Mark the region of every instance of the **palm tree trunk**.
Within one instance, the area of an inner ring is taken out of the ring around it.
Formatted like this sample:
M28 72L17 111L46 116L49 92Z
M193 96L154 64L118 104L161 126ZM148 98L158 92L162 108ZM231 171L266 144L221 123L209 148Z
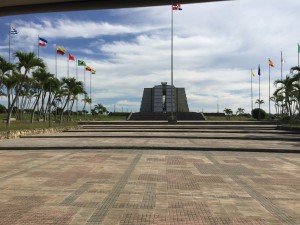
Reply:
M62 123L63 113L70 99L70 95L69 94L64 105L61 111L60 116L60 126Z
M40 93L39 93L37 98L34 104L34 106L31 113L31 124L33 124L34 117L35 111L36 108L39 101L41 94L41 90Z

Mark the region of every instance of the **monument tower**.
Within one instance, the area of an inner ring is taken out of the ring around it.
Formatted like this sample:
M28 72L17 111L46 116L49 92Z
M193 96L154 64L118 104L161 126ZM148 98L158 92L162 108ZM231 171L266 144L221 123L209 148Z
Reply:
M152 88L144 88L144 90L141 105L140 112L159 112L168 113L172 111L172 103L171 101L173 100L173 112L189 112L189 111L185 90L185 88L177 88L173 85L173 99L171 97L171 93L172 93L171 89L172 87L171 85L167 85L167 82L162 82L161 85L157 85Z

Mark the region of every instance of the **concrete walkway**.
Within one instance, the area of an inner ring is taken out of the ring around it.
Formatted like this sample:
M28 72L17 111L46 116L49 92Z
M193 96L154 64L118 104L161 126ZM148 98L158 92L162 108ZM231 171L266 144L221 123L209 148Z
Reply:
M226 128L217 132L182 132L182 137L177 137L181 133L163 132L127 132L123 132L86 131L83 126L83 130L50 135L41 135L18 139L0 141L0 152L0 225L97 225L212 225L300 225L300 154L288 153L291 149L295 152L300 152L299 134L272 130L266 131L254 129L252 133L226 133ZM176 149L194 147L193 151ZM168 147L173 150L161 150ZM111 149L105 149L106 145ZM129 148L135 146L134 150Z

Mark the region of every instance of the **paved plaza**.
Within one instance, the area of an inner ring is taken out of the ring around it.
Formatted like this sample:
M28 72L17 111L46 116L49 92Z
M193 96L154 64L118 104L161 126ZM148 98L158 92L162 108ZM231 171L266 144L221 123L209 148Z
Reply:
M129 225L281 225L300 225L300 154L288 153L242 151L221 151L155 150L150 148L141 150L131 149L63 149L61 145L56 149L48 150L47 146L53 146L64 139L64 145L77 146L76 138L60 138L71 134L63 133L36 137L1 141L0 162L0 225ZM115 146L135 140L136 145L144 145L149 139L142 137L136 139L127 137L128 133L121 139L116 138ZM94 137L88 132L85 137L87 141L100 144L108 139ZM294 149L297 149L297 140L287 140L287 142L277 140L277 144L284 148L292 143ZM37 146L46 141L50 142L43 149L29 150L22 149L22 142L24 147ZM265 146L267 141L273 146L272 141L268 140L274 131L269 131L266 140L257 140L255 144ZM244 140L241 134L237 134L237 139L232 138L231 142L241 146ZM164 140L186 143L186 139L166 138L174 134L168 133ZM5 150L5 146L11 146L16 143L16 150ZM297 137L287 133L286 137L294 139ZM214 146L215 140L210 139L210 145ZM278 132L274 133L274 138L278 138ZM218 137L224 137L224 132ZM75 132L74 136L81 136ZM162 139L152 138L158 141Z

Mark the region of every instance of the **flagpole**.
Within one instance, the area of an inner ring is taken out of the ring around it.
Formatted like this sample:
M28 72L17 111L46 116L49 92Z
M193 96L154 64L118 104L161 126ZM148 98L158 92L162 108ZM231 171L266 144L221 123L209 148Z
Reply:
M298 44L298 68L299 66L299 49L300 47L298 42Z
M11 61L11 24L9 24L9 64Z
M69 54L68 52L67 61L67 77L69 80ZM68 114L69 112L69 101L67 106Z
M173 114L173 6L171 6L171 13L172 11L171 16L171 117L172 123L174 119Z
M84 66L84 88L86 91L86 76L85 78L86 74L86 66ZM86 100L87 95L85 92L85 102ZM84 111L85 117L86 120L86 114Z
M57 46L56 44L55 51L55 75L57 79Z
M283 55L281 50L281 80L282 82L283 68Z
M271 66L269 62L269 118L271 114L270 109L270 68ZM270 58L269 61L270 63Z
M38 36L38 44L37 42L38 48L38 60L40 58L39 55L39 34Z
M90 70L90 96L91 102L90 103L90 107L91 119L92 117L91 109L92 101L92 94L91 96L92 91L91 90L92 84L91 79L92 73Z
M76 105L76 120L78 120L78 98L77 96ZM76 81L78 81L78 60L76 60Z
M260 116L261 113L261 109L260 111L261 107L260 108L261 103L260 90L260 75L261 77L260 70L260 63L258 68L259 82L259 116L258 114L259 121L261 118L261 114Z
M251 69L251 107L252 111L251 112L253 111L253 90L252 87L253 89L252 83L252 79L253 75L252 74L253 74L253 70Z

